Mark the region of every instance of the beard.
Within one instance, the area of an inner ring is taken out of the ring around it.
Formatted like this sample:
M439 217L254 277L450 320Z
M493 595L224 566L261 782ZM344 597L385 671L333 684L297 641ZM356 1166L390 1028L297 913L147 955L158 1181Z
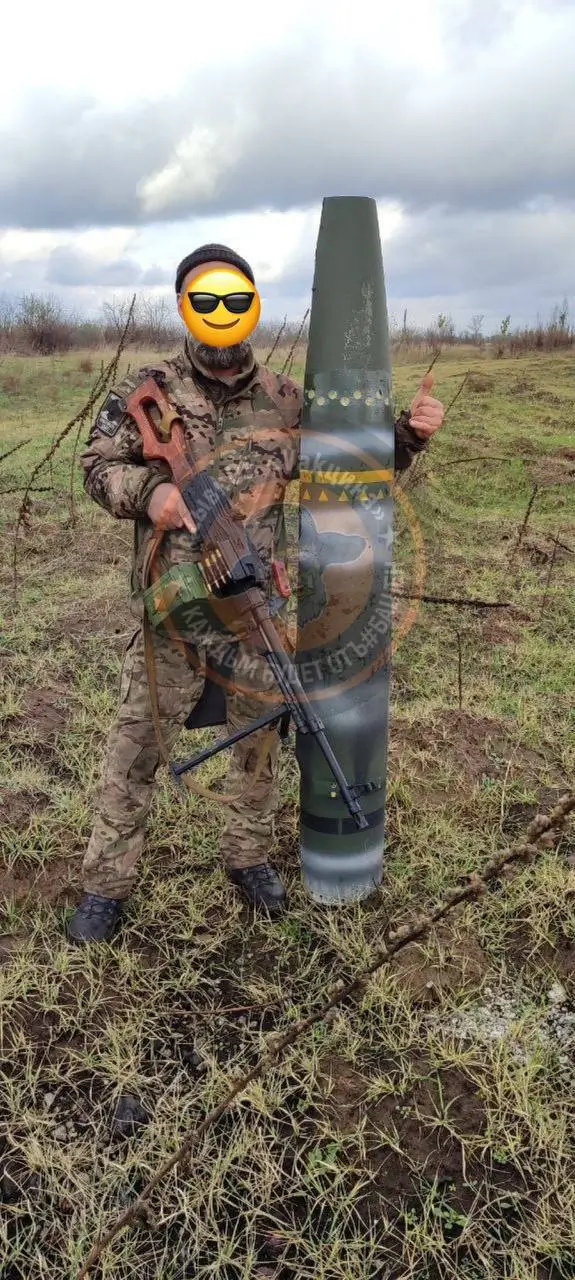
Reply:
M215 370L224 370L245 364L251 353L250 344L246 341L241 342L227 347L218 347L198 342L193 343L193 348L198 358L207 368Z

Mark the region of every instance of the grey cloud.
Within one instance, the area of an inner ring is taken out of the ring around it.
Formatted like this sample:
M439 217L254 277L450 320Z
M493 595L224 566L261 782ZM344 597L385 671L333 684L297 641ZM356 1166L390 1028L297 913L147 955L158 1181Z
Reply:
M383 243L383 257L389 312L399 316L407 304L411 313L429 318L447 309L461 327L467 324L473 312L485 313L488 323L511 311L514 325L534 322L538 313L546 317L555 305L567 297L573 310L575 303L575 258L571 247L575 241L575 210L553 208L550 202L541 201L532 211L505 211L494 214L452 213L439 206L406 219L395 234ZM313 242L302 248L280 281L262 289L267 316L288 313L292 316L301 315L309 304L313 274Z
M44 95L31 101L17 128L0 135L4 161L0 187L0 218L4 223L26 227L116 225L271 208L282 210L314 204L325 194L366 194L401 200L412 213L439 204L448 209L504 210L543 194L565 203L575 200L575 140L572 50L575 45L575 9L558 4L541 48L528 55L516 50L510 34L510 6L501 0L489 7L490 24L477 0L444 0L446 28L451 11L460 16L452 31L453 63L448 76L410 79L394 63L385 40L385 25L372 33L374 53L350 51L348 65L335 72L319 41L304 34L300 41L225 73L225 101L214 100L212 71L198 74L178 96L107 113L88 98L57 101ZM164 204L150 210L137 191L163 172ZM205 162L215 168L213 180L197 187L203 130L211 135Z
M491 289L523 288L533 296L544 289L546 294L575 294L575 260L572 247L575 240L575 210L543 208L531 212L512 210L495 214L485 213L460 216L438 209L418 214L407 220L386 246L386 268L396 295L417 293L419 297L457 293L463 283L466 289L478 295Z
M32 228L80 228L98 225L119 225L137 220L136 184L150 168L163 164L182 127L179 115L169 101L159 109L152 103L139 104L116 113L104 110L94 99L87 96L61 97L44 91L28 95L17 124L0 130L0 147L3 159L0 181L0 219L4 224Z
M514 210L495 213L453 212L439 205L406 218L392 237L383 241L383 255L389 311L400 319L406 305L413 322L425 322L442 311L449 311L458 325L465 326L474 312L485 313L487 324L498 322L510 311L514 324L533 322L538 313L546 317L566 295L573 313L575 306L575 210L557 208L549 201L539 200L530 211ZM43 261L25 260L7 265L4 274L0 265L0 290L13 296L32 291L53 290L67 306L94 313L114 291L145 293L147 289L164 284L167 304L175 307L173 291L173 268L142 268L130 257L105 265L70 246L62 246ZM279 318L286 312L291 320L301 318L309 304L313 274L315 233L319 218L317 209L306 225L305 237L280 280L261 284L263 320ZM170 227L166 225L166 244L170 237Z
M442 11L442 35L448 46L454 49L471 48L476 52L490 47L509 31L518 12L516 0L490 0L489 5L483 0L443 0Z
M72 248L61 246L52 251L46 264L45 277L46 283L64 286L108 286L123 287L140 285L148 287L170 281L171 277L168 272L158 267L152 267L145 270L133 259L126 257L107 263L102 263L89 254L80 252Z
M140 282L141 286L146 287L151 287L163 284L169 284L173 289L173 284L175 272L166 270L157 266L153 266L142 272Z

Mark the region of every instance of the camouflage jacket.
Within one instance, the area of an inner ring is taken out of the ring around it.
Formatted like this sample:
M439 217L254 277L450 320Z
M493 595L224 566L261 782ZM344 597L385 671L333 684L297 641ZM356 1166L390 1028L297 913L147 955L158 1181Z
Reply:
M281 556L285 540L284 496L289 483L298 477L299 454L298 433L302 404L302 391L289 377L274 373L256 362L252 354L239 375L224 382L213 377L200 363L189 341L176 356L129 374L110 391L95 421L81 459L86 492L114 517L134 520L134 545L131 588L135 597L142 589L142 568L153 527L146 513L153 489L170 478L166 463L144 461L140 436L133 418L125 412L125 399L148 375L156 376L183 421L192 450L210 451L211 469L242 512L247 529L268 571L275 556ZM160 567L199 558L199 542L185 530L169 531L164 538ZM425 445L400 418L395 425L395 469L402 472Z

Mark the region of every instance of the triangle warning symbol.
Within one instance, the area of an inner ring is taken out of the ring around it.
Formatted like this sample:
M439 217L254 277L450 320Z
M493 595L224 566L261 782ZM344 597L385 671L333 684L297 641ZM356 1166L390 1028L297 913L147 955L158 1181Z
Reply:
M348 502L349 500L347 495L344 490L340 496L339 500L337 500L341 503L342 502Z
M310 500L311 496L310 491L306 488L304 491L302 496L304 500Z
M324 502L328 501L328 497L326 493L322 490L319 496L319 501L323 501Z

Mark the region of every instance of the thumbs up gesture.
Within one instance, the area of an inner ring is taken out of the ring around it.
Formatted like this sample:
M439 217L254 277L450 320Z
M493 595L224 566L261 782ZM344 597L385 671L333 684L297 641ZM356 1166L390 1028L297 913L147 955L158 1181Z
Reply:
M434 384L434 373L430 371L423 378L419 389L410 406L410 425L418 437L428 439L441 427L446 413L442 402L429 394Z

